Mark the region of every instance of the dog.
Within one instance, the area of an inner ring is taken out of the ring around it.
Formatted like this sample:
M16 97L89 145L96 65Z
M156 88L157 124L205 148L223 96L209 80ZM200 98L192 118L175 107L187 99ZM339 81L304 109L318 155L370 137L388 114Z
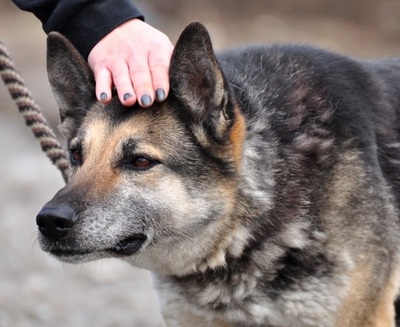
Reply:
M371 327L389 327L395 324L395 301L398 293L400 276L400 229L399 224L400 176L400 59L360 60L303 45L257 45L231 49L215 54L209 34L201 23L195 22L186 27L176 44L170 66L171 91L166 101L145 109L138 106L126 108L114 97L109 104L96 102L94 78L89 66L69 42L56 32L48 36L48 72L51 85L60 110L61 128L68 144L72 172L68 183L45 205L36 218L41 248L63 262L78 263L110 257L118 258L153 272L166 326Z

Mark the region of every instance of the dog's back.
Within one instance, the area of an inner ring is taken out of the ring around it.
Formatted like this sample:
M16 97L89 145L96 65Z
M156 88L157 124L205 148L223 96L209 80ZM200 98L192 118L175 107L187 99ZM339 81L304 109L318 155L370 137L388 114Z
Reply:
M391 185L396 198L397 205L400 205L400 145L399 141L400 129L400 59L395 59L377 60L366 63L377 76L377 80L376 84L380 95L376 100L377 104L374 113L373 120L376 125L376 134L378 150L378 160L384 175Z

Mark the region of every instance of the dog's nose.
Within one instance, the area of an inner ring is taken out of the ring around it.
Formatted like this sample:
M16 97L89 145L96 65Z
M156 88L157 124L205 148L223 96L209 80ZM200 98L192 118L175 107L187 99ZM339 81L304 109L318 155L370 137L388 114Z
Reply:
M63 206L49 207L45 206L39 213L36 218L36 222L40 232L44 236L53 240L58 240L66 236L75 223L75 212L68 204Z

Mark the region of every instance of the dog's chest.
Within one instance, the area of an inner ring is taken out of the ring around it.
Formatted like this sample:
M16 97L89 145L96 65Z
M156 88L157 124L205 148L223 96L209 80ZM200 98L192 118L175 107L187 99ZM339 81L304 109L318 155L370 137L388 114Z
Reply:
M332 326L334 319L334 314L339 304L341 295L337 291L337 286L343 282L338 280L323 281L313 280L306 280L299 285L278 294L273 294L273 290L267 291L263 285L261 271L255 270L225 279L207 281L205 276L202 283L198 280L191 283L185 282L181 283L163 278L157 278L156 285L160 296L162 311L170 317L176 315L176 321L186 315L195 315L203 318L202 323L213 326L214 319L225 322L230 326L247 326L251 327L262 326L275 327L273 326L309 327ZM182 326L178 323L171 326Z

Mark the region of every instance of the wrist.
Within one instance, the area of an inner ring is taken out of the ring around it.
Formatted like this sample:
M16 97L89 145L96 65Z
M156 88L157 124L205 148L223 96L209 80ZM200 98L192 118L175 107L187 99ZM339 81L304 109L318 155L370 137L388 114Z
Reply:
M114 29L128 21L134 19L143 23L144 18L143 16L130 0L119 0L118 6L115 5L115 0L98 0L90 2L82 8L77 14L72 17L62 30L61 33L67 37L74 45L86 60L90 52L97 43ZM98 24L100 20L102 23Z

